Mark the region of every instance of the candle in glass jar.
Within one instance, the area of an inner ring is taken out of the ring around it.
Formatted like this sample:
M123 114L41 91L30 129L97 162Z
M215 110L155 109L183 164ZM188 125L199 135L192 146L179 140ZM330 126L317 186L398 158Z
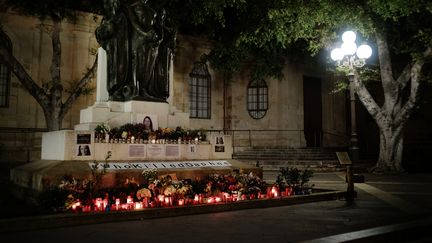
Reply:
M158 195L158 199L160 202L164 202L164 195Z
M181 206L185 205L184 204L184 199L179 199L178 201L178 205Z
M142 207L142 206L141 202L135 202L135 209L141 209Z
M133 202L133 200L131 196L128 196L127 199L127 204L132 204Z

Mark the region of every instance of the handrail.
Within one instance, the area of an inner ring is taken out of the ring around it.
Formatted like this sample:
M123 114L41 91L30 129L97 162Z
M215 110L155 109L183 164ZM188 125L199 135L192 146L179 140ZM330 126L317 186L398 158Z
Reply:
M42 132L46 132L49 130L46 128L28 128L10 127L0 127L0 132L9 133L18 133L16 132L23 133L27 133Z
M323 134L327 134L332 135L337 137L341 137L345 139L349 139L349 136L345 134L341 134L327 131L323 131L322 130Z

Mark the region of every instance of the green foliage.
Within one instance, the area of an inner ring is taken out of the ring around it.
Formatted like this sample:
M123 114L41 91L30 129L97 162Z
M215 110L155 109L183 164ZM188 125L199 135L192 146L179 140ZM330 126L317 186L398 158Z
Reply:
M257 79L268 77L282 78L281 71L286 59L306 55L315 55L323 49L331 49L331 45L336 43L337 37L347 29L353 29L361 34L369 43L373 43L374 33L378 31L387 34L390 47L394 53L418 53L425 50L425 45L430 45L432 20L431 13L432 1L416 0L408 2L401 0L383 1L379 0L357 1L330 0L316 1L312 4L304 1L267 1L255 0L247 1L209 0L207 1L187 1L184 5L191 11L169 11L182 31L190 33L204 34L213 41L214 46L207 57L214 69L224 72L225 78L229 79L246 64L251 71L251 79ZM171 7L178 7L185 1L167 1Z
M60 20L64 19L75 20L76 18L76 13L74 10L78 9L78 10L82 9L85 4L85 1L65 0L60 1L54 0L36 0L32 1L22 0L5 0L4 3L11 8L24 14L35 16L41 19L51 18Z
M96 134L104 134L110 131L110 129L104 124L98 124L95 129L94 128Z
M105 160L103 164L99 163L98 161L94 160L92 166L91 164L91 169L92 177L88 184L89 190L89 191L93 193L100 189L102 178L106 173L106 169L108 168L108 161L111 156L112 156L112 152L108 151L105 157Z
M280 168L280 171L278 176L277 177L277 183L280 184L284 182L289 186L292 187L299 187L301 188L308 183L310 179L313 175L313 171L312 171L308 169L300 170L294 167L287 167L283 168Z

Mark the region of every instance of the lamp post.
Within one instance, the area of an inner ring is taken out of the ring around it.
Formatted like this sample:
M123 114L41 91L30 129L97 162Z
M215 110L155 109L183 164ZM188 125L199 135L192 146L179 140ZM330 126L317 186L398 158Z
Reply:
M342 38L343 42L340 48L336 48L332 50L331 55L332 60L337 61L337 66L349 69L347 75L349 82L351 114L351 125L350 148L349 147L351 158L353 164L357 163L359 159L359 151L357 134L355 104L356 102L354 84L354 72L356 68L360 68L364 66L366 62L366 59L370 57L372 53L372 48L368 45L361 45L357 47L356 41L356 34L352 31L347 31L343 33ZM347 193L347 198L352 199L357 194L354 190L352 167L350 164L347 168L347 180L348 184Z

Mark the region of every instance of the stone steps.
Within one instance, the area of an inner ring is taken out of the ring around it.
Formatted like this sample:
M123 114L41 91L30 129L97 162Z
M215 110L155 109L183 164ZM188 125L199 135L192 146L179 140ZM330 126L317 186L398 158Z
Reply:
M264 173L269 172L279 172L280 168L287 167L295 167L299 169L303 169L307 168L314 171L321 172L332 172L345 170L345 168L340 166L334 149L314 148L254 148L234 153L232 158L248 164L256 165L258 163L263 169ZM339 149L336 151L344 151Z

